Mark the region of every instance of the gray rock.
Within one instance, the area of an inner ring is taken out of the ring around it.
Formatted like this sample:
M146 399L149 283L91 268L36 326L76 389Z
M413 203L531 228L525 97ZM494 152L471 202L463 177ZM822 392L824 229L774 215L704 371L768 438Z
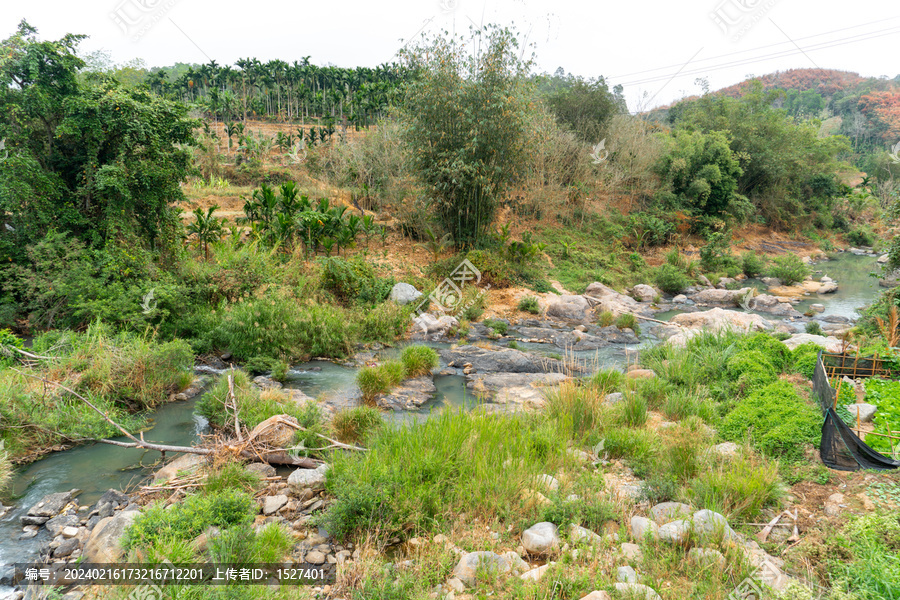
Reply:
M640 302L647 303L653 302L655 298L656 298L660 295L658 291L651 286L646 284L637 284L632 289L632 293Z
M678 304L684 304L686 303L688 299L686 295L682 294L677 294L672 300L673 303Z
M711 447L711 452L719 456L728 458L736 456L739 452L740 448L735 442L724 442Z
M619 392L612 393L606 394L605 398L605 402L611 404L615 404L621 401L624 397L623 393Z
M461 558L459 562L452 572L453 576L457 578L469 587L474 587L477 582L476 574L480 573L493 574L504 574L510 572L511 568L508 560L504 557L490 551L481 551L464 554Z
M855 417L858 415L860 422L870 422L877 411L877 406L866 403L857 403L848 405L846 407L850 414Z
M629 329L620 329L614 326L608 326L597 330L598 337L611 344L634 344L639 343L640 340L633 330Z
M886 264L889 260L889 254L884 254L880 256L879 256L877 260L877 263L882 264Z
M557 550L560 545L560 540L557 527L553 523L547 522L542 522L532 526L523 532L522 541L524 547L529 554L542 555L549 554Z
M699 304L713 304L733 306L740 306L748 297L752 292L752 288L742 288L738 290L709 289L698 292L691 297L693 301Z
M840 315L828 315L820 318L820 320L826 323L845 324L851 324L852 322L850 318Z
M569 533L569 538L572 542L579 543L586 543L589 545L596 545L601 543L603 539L600 535L590 530L572 523L570 526Z
M645 517L637 516L633 516L630 523L632 535L636 541L644 540L648 535L653 539L658 539L659 535L659 528L657 523Z
M97 504L104 503L109 503L116 507L127 505L130 501L129 496L121 491L112 488L107 491L98 499Z
M602 312L607 311L617 315L628 313L643 314L649 312L649 307L643 305L630 296L617 292L605 285L598 282L594 282L588 286L585 293L585 297L591 298L591 302L596 303L595 312Z
M720 569L724 569L727 563L724 555L719 550L708 548L692 548L688 554L689 560L690 560L699 565L714 565Z
M642 584L632 583L624 583L620 582L615 584L616 589L622 597L631 600L662 600L654 589Z
M721 277L718 282L715 288L722 289L727 289L727 286L736 283L735 279L728 277Z
M28 516L43 517L53 517L60 513L63 509L71 500L74 496L74 491L56 493L47 495L40 501L29 509L27 513Z
M459 365L471 364L474 371L481 373L560 373L565 370L562 362L539 354L512 349L494 350L468 345L455 348L438 350L441 357L452 366Z
M520 575L520 578L524 580L539 581L543 576L548 569L556 563L550 562L546 564L532 569L531 569Z
M41 526L50 520L50 517L45 516L41 517L26 515L20 516L20 523L24 526Z
M289 476L287 481L288 485L293 491L298 492L308 489L315 491L324 489L328 467L327 463L326 465L322 465L315 469L297 469Z
M78 549L80 544L78 538L71 538L65 540L58 546L54 549L52 554L54 558L62 558L70 556L74 551Z
M587 300L583 296L567 295L563 295L550 300L548 305L546 314L551 317L573 322L585 322L590 320L590 305Z
M728 524L727 520L723 515L707 509L695 512L692 519L692 531L695 538L701 543L705 543L710 542L717 543L723 540L732 539L735 535Z
M263 505L263 515L271 515L275 513L286 505L288 501L288 497L285 495L277 495L273 496L269 496L265 497Z
M458 320L454 317L447 315L437 317L429 313L424 313L413 318L414 326L424 334L440 336L446 335L450 329L458 326Z
M325 563L326 559L326 555L322 552L317 550L309 551L305 556L305 561L312 564L320 565Z
M114 512L114 505L109 502L97 503L97 515L101 518L105 518L113 516Z
M599 590L595 590L578 600L611 600L611 598L606 591Z
M822 304L818 303L814 303L809 306L809 310L816 313L820 313L824 312L825 308L826 307Z
M253 383L263 390L274 389L282 389L283 385L279 382L272 379L271 377L263 375L258 376L253 378Z
M423 294L413 286L407 283L401 282L394 285L390 292L389 299L399 304L405 305L413 302L420 298Z
M54 537L61 534L66 527L78 527L80 524L80 518L74 515L60 515L51 519L45 523L45 527L49 531L50 535Z
M542 487L550 491L557 491L559 488L559 481L550 475L546 474L541 474L537 479L537 486Z
M643 557L641 549L639 545L631 543L623 543L620 547L620 554L627 560L633 560L637 562L641 561Z
M637 583L637 574L633 568L629 566L622 566L617 568L617 579L619 582L632 583Z
M694 511L693 507L683 503L677 502L665 502L654 505L649 512L654 522L661 525L680 518L690 517Z
M428 375L407 379L389 393L377 397L375 401L378 406L382 408L396 411L403 410L415 410L434 397L436 389L432 376Z
M115 563L125 554L121 542L122 536L126 528L131 525L140 512L136 511L122 511L113 516L101 520L93 529L84 549L84 556L87 563Z
M690 535L691 529L691 522L687 520L682 519L667 523L659 527L659 539L668 543L675 545L682 544L686 542Z
M770 287L779 287L782 285L782 281L778 278L772 277L762 277L760 280L766 285Z
M817 291L818 294L826 294L835 293L838 289L837 283L833 282L826 282L821 285Z
M277 472L274 466L261 462L248 463L244 468L246 472L257 476L261 479L275 476Z

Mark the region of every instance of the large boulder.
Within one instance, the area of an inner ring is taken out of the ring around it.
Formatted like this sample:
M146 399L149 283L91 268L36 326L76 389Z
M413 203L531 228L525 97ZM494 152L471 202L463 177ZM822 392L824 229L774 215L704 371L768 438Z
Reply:
M642 303L652 303L660 294L656 289L649 285L645 284L637 284L632 289L632 295Z
M727 520L723 515L707 509L695 512L691 520L692 526L691 528L694 538L702 544L710 542L716 543L734 538L735 534L728 524Z
M877 411L877 406L866 403L856 403L845 406L853 417L858 417L861 422L870 422Z
M707 289L696 293L691 296L691 300L699 304L717 304L733 306L740 306L750 297L753 292L752 288L746 287L737 290L717 289Z
M842 351L843 343L840 339L832 336L827 337L823 336L804 333L797 333L782 341L789 349L793 350L799 346L806 343L811 343L820 346L828 352L838 353Z
M315 491L323 489L325 485L327 472L329 465L324 464L314 469L306 469L300 468L291 473L287 481L289 487L296 493L302 492L304 490L309 489Z
M523 532L522 541L524 547L529 554L540 555L547 555L557 550L560 545L560 540L557 528L553 523L547 522L542 522L532 526Z
M642 313L648 310L632 297L618 292L599 282L594 282L587 287L584 296L591 299L595 304L595 311L602 312L608 311L617 316L626 313Z
M589 302L582 296L570 295L563 295L551 300L547 308L547 316L554 317L560 319L579 323L589 321L591 317Z
M389 393L376 398L376 403L379 407L396 411L403 410L415 410L434 396L436 389L433 379L429 374L418 377L409 379L403 382Z
M496 350L467 345L455 348L438 350L441 357L448 362L448 366L462 367L466 365L471 365L471 370L480 373L559 373L565 371L562 361L546 357L538 354L512 349Z
M630 523L632 535L636 541L641 541L648 535L653 539L658 539L659 535L659 528L657 523L645 517L637 516L633 516Z
M631 600L661 600L659 594L652 588L643 584L633 583L626 583L620 582L615 584L616 589L619 593L620 597Z
M445 335L450 329L458 326L458 320L454 317L447 315L437 317L429 313L424 313L413 317L413 323L416 329L421 331L424 335Z
M729 310L718 308L714 308L706 311L678 314L671 319L671 323L687 329L669 338L666 342L674 346L683 346L692 337L702 330L717 332L725 330L730 330L746 332L751 331L767 331L773 328L772 323L758 315L746 312Z
M750 298L746 302L746 308L753 311L762 312L779 316L802 317L801 313L792 307L791 298L766 294L761 294Z
M390 292L389 299L399 304L404 305L414 302L423 295L422 293L413 286L407 283L400 282L394 285Z
M120 560L124 554L124 550L121 539L127 527L131 525L139 514L139 512L130 510L120 512L113 516L101 519L93 529L85 545L83 555L86 563L114 563Z
M508 573L511 569L509 562L505 557L490 551L481 551L464 554L460 559L452 574L466 585L473 588L477 582L476 576L480 573L489 574L503 574Z
M661 525L670 522L674 520L691 516L695 510L689 505L678 502L665 502L654 505L650 510L651 517L656 523Z
M60 513L72 499L74 497L76 490L71 490L73 491L50 494L44 497L36 504L29 509L27 515L35 517L53 517Z

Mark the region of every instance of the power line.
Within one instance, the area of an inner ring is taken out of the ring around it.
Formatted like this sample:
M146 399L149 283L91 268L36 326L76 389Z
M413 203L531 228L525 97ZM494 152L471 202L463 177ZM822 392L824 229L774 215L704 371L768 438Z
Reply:
M810 51L826 49L878 38L900 33L900 26L881 32L872 32L868 34L860 34L866 37L854 36L829 42L824 42L803 48L787 50L767 55L719 64L683 72L681 76L695 75L734 67L754 64L803 53ZM633 86L665 80L672 77L672 73L618 84L624 86Z

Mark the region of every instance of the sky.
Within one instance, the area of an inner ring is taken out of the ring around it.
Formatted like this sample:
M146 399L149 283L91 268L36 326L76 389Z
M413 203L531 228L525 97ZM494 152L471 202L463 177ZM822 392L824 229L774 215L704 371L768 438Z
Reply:
M56 39L69 32L90 36L81 45L82 54L105 50L117 64L139 57L150 67L182 62L232 64L239 58L298 60L308 56L314 65L372 66L397 60L396 52L423 34L446 32L466 33L469 27L493 23L515 27L536 57L535 71L552 73L560 66L567 72L588 78L603 76L610 85L622 85L630 111L644 110L701 92L698 78L705 78L713 90L762 74L796 68L828 68L857 72L864 76L892 78L900 74L897 50L900 45L900 4L883 0L625 0L611 1L533 0L403 0L394 2L353 0L292 2L216 0L2 0L0 11L0 39L10 36L23 18L36 28L41 39Z

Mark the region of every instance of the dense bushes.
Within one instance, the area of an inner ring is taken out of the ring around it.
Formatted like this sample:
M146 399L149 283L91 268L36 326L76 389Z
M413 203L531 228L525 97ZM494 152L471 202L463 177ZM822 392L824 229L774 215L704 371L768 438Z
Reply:
M680 293L691 284L691 279L675 266L668 263L665 263L656 270L655 277L655 283L664 292L675 295Z
M361 258L346 259L339 257L321 258L322 270L322 287L333 294L341 303L348 304L356 302L368 305L377 304L384 301L388 296L395 282L393 278L381 278L377 276L371 264Z
M779 381L770 384L751 394L740 402L724 419L719 430L723 438L741 443L746 437L754 448L771 457L779 457L789 461L802 460L805 444L817 445L820 439L822 418L817 409L799 396L788 381Z
M768 270L768 274L781 280L785 285L789 285L803 281L810 273L810 268L797 256L793 254L784 254L776 257L773 261Z

